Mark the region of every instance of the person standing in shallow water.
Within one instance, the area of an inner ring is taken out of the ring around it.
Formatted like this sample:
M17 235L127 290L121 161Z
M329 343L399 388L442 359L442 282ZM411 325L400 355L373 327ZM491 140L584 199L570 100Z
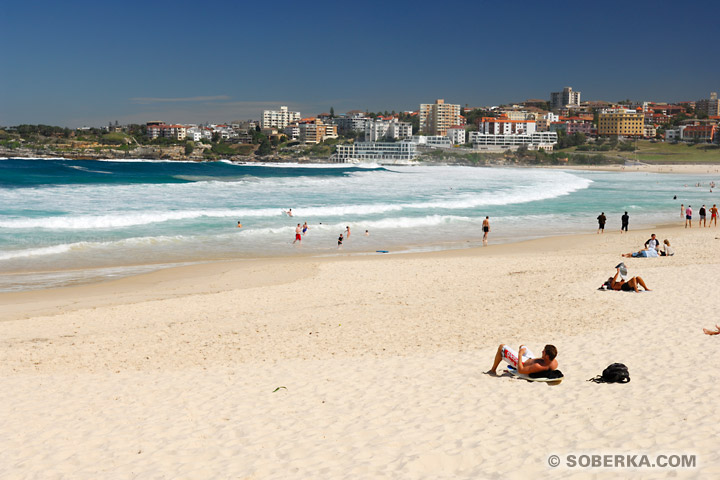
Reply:
M484 233L483 236L483 245L487 247L488 241L488 235L490 230L489 217L487 215L483 221L482 228Z
M295 239L292 243L294 244L299 241L301 242L302 240L302 235L301 237L302 229L302 228L300 224L298 223L296 228L295 231Z
M604 233L604 230L606 221L606 217L603 211L601 214L597 217L598 225L599 225L597 234Z

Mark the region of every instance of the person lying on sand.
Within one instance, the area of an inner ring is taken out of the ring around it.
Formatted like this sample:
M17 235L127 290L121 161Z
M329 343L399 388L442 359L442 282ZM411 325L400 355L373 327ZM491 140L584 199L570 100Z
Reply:
M716 329L715 331L704 328L703 327L703 332L708 335L719 335L720 333L720 326L716 325Z
M659 255L657 250L653 248L646 248L638 251L639 252L634 252L622 254L622 257L658 257Z
M638 285L642 287L646 291L650 291L641 277L638 276L628 279L620 272L620 268L618 266L617 271L614 277L609 278L605 284L609 289L619 291L630 291L639 292ZM618 281L618 277L620 277L620 281Z
M534 356L524 345L520 345L518 352L513 351L512 349L503 344L500 344L497 351L492 368L486 373L496 375L496 369L502 360L515 367L518 373L524 374L528 374L550 370L557 370L558 364L556 359L557 353L556 347L552 345L546 345L543 350L541 358L537 359Z

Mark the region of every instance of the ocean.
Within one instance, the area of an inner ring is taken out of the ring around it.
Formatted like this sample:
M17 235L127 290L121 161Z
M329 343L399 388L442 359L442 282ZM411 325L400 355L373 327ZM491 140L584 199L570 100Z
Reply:
M679 206L718 203L707 185L718 176L621 172L601 172L524 168L482 168L451 166L382 167L377 165L235 164L225 161L204 163L136 160L0 159L0 291L17 291L89 282L140 273L164 267L220 259L246 259L269 256L374 254L378 250L401 252L463 248L481 245L483 218L490 216L490 244L567 234L595 232L601 210L608 216L607 230L619 230L622 212L629 211L631 229L680 221ZM300 243L293 245L296 224L307 222L309 230ZM352 234L338 251L337 238L349 226Z

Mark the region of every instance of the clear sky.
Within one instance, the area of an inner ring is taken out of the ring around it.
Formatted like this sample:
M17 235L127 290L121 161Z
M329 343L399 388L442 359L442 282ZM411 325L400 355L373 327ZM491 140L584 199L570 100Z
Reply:
M549 99L549 93L568 85L582 92L582 100L623 100L679 101L707 98L710 91L720 91L720 1L504 1L323 1L173 1L155 0L112 2L95 1L7 0L0 3L0 125L45 124L73 127L106 125L110 121L141 123L154 120L183 123L222 122L260 117L262 110L286 105L306 116L333 110L417 110L419 103L432 103L436 98L469 106L497 105L533 98Z

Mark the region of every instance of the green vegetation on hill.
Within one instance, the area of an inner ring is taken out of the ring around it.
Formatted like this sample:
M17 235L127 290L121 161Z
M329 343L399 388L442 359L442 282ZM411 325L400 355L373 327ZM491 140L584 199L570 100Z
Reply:
M669 163L680 164L684 163L693 164L693 163L706 164L720 163L720 146L709 144L692 144L660 142L638 141L637 147L637 159L642 162L649 163L664 164Z

